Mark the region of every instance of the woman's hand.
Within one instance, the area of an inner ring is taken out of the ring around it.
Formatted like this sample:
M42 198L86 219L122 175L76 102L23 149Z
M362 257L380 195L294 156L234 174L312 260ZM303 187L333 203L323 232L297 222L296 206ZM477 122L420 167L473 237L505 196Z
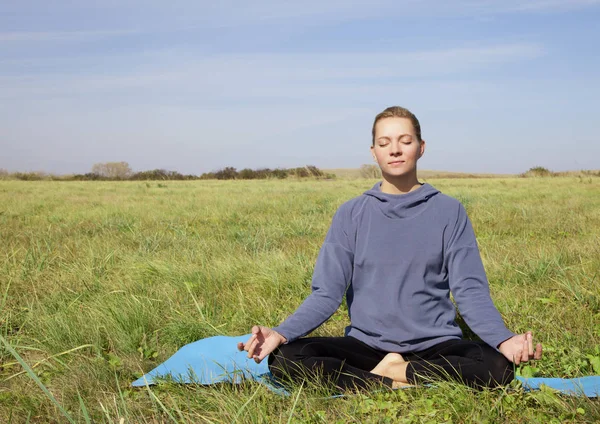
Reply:
M526 362L533 359L537 360L541 358L542 354L542 347L541 343L537 343L535 351L533 347L533 339L532 332L530 331L523 334L517 335L501 343L498 347L499 350L505 357L516 365L518 365L522 362Z
M262 326L253 326L251 336L246 343L239 342L237 346L240 351L244 350L248 352L248 358L253 358L259 364L262 360L279 346L287 341L285 337L270 328Z

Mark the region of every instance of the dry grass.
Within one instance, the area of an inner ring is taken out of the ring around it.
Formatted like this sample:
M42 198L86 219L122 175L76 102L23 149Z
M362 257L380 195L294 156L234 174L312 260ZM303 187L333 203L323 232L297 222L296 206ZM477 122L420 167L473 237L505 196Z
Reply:
M74 421L113 422L199 422L595 422L600 421L599 401L558 396L550 392L524 393L516 383L507 390L475 392L456 384L444 384L433 388L356 396L333 400L321 399L328 392L298 387L290 398L281 398L250 382L239 386L200 387L160 386L151 391L130 389L129 382L167 358L185 343L216 334L236 335L246 333L254 322L274 326L292 312L310 291L310 280L316 256L335 210L343 202L371 187L375 180L340 180L328 181L203 181L151 183L139 182L38 182L0 181L0 333L26 362ZM511 329L520 332L531 328L547 349L544 360L522 371L534 375L568 377L599 373L592 365L600 358L600 194L600 178L489 178L431 179L429 183L464 202L474 224L495 303ZM26 373L7 349L0 348L0 422L64 422L64 416ZM343 308L315 333L322 335L340 334L348 321Z

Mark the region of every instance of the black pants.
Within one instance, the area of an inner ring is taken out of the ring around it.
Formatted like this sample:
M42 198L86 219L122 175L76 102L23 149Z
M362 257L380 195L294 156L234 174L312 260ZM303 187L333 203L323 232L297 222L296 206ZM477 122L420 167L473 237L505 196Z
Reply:
M291 343L281 346L270 355L268 360L270 372L279 380L297 382L304 379L322 379L343 390L367 389L376 384L392 387L392 380L369 372L383 359L388 352L377 350L352 337L311 337L299 339ZM408 382L415 384L427 382L438 379L459 381L469 386L478 388L499 386L509 383L514 377L512 364L500 353L483 342L460 339L444 341L424 351L409 353L401 353L402 357L409 362L406 373Z

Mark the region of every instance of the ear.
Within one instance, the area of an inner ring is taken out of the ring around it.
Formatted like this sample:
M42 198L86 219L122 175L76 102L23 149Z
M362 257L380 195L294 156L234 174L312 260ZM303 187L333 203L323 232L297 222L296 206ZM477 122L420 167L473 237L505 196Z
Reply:
M375 153L374 146L372 145L370 149L371 153L372 156L374 161L377 162L377 159Z
M426 142L425 140L421 140L421 142L419 148L420 148L419 153L419 158L421 158L425 152Z

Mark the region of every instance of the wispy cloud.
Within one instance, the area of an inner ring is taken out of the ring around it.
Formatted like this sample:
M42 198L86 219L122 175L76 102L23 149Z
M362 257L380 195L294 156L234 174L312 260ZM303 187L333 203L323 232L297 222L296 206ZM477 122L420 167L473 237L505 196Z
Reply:
M41 42L73 40L82 41L121 36L135 32L146 33L191 31L195 29L244 28L261 26L265 24L278 27L284 30L292 24L318 25L375 19L393 19L438 18L463 16L482 17L511 13L549 13L595 7L600 5L600 0L458 0L450 2L445 0L408 0L401 2L394 0L359 0L355 1L337 0L307 0L300 2L284 2L273 0L257 0L250 2L227 0L208 2L192 0L174 0L167 6L163 1L153 0L107 1L97 4L79 3L63 0L57 0L48 11L48 19L44 21L46 28L55 27L55 22L63 22L61 31L39 31L40 24L33 28L25 18L20 25L24 30L0 33L0 41L37 41ZM14 3L7 8L17 15L32 16L27 4ZM93 30L77 30L80 28L96 28ZM74 28L70 32L65 28Z
M342 22L355 19L386 18L394 17L403 18L407 17L481 15L521 12L547 12L586 8L599 5L600 0L460 0L450 2L443 0L407 0L400 3L395 0L360 0L356 1L336 0L307 0L300 2L284 2L273 0L257 0L243 3L233 0L221 0L208 7L200 2L184 1L176 2L181 5L185 4L197 25L221 26L246 25L276 21L306 20L318 23L323 20L330 20ZM160 7L154 2L154 7ZM168 17L172 12L166 12Z
M408 77L414 82L425 79L440 79L456 76L468 71L473 76L479 71L509 63L532 60L544 54L544 49L540 44L526 43L418 51L402 53L381 53L359 52L352 53L252 54L219 54L202 58L197 58L175 52L160 52L153 56L145 54L146 65L140 66L138 57L111 57L124 71L120 73L104 74L80 74L68 71L69 66L62 66L64 74L4 76L0 80L0 97L9 98L28 96L76 96L91 93L110 93L117 96L124 94L123 90L139 90L143 96L145 90L155 93L180 93L186 97L195 96L206 99L283 98L306 98L313 95L346 90L349 83L357 89L365 86L401 84ZM126 70L129 62L138 64L135 72Z
M138 32L134 30L99 30L97 31L36 31L8 32L0 32L0 42L37 42L60 41L90 41L128 35Z
M513 3L507 10L512 11L538 11L542 12L555 11L561 11L585 8L600 5L600 0L567 0L569 1L561 0L529 0L531 1L517 2Z

